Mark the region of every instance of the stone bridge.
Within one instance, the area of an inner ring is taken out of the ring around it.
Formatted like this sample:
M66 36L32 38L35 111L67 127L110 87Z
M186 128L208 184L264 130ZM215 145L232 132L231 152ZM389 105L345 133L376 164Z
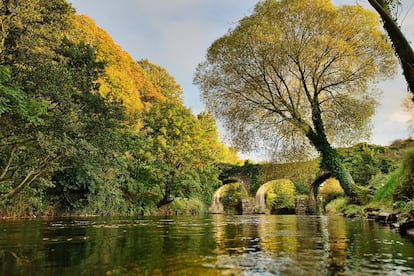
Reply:
M251 178L251 174L238 174L227 178L223 180L223 184L226 184L238 182L242 184L245 188L251 198L249 199L244 199L242 203L242 214L249 214L256 213L256 207L254 201L254 195L251 194L250 189ZM308 199L304 199L296 198L295 201L295 213L299 215L312 214L317 213L316 206L316 200L314 196L313 189L311 189L310 195ZM314 182L312 188L316 185L320 186L319 180Z
M251 175L249 174L242 175L240 174L238 175L236 175L223 180L223 184L226 184L238 182L242 184L250 196L250 189Z

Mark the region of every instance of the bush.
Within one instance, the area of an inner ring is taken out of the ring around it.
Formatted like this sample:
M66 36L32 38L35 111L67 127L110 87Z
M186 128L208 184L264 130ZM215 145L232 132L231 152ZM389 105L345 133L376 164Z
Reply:
M399 168L390 175L387 182L376 191L374 195L373 200L375 202L392 203L392 195L395 188L400 180L403 173L403 169Z
M395 189L393 193L393 200L396 201L400 200L401 201L408 201L414 198L414 184L413 186L414 180L414 148L407 152L406 157L403 163L402 168L401 175L398 182L396 184Z
M301 195L305 195L309 194L309 187L306 185L300 182L294 182L295 187L296 191L296 193Z
M265 197L266 199L266 206L270 209L272 213L292 213L295 208L295 196L296 190L295 186L291 180L285 179L281 179L273 181L264 184L269 186L266 191Z
M233 213L241 213L242 211L242 199L247 198L248 194L245 188L241 183L237 182L229 184L226 184L226 188L224 189L223 194L221 198L221 201L223 205L226 212Z
M371 178L371 179L368 186L372 189L377 190L381 187L388 181L389 175L390 174L379 173L377 174Z
M202 201L198 199L197 199L176 198L170 205L169 207L171 214L176 215L192 215L201 214L206 212L206 207Z
M331 179L326 180L321 186L319 190L319 200L322 204L324 206L333 200L344 195L344 191L340 185L339 181L333 178L329 178Z
M345 207L348 202L348 200L347 199L343 197L339 197L329 202L325 207L325 212L327 215L331 215L342 214L345 209Z

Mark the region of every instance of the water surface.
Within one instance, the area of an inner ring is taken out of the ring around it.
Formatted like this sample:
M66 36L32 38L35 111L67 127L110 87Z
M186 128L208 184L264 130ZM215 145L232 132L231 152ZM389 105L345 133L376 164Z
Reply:
M414 275L414 241L374 222L356 219L350 220L340 217L253 215L236 216L220 215L173 217L146 217L124 218L115 217L76 219L0 221L0 275L6 275Z

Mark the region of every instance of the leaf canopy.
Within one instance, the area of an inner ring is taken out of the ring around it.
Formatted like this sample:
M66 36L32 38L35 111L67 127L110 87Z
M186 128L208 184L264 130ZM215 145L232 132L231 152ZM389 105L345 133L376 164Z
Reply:
M233 137L233 141L243 150L250 150L254 146L262 145L279 152L279 158L303 159L312 147L307 141L306 133L320 129L324 130L331 143L338 145L348 145L369 136L369 124L377 103L378 94L370 88L373 83L394 74L396 65L392 50L379 28L379 21L375 14L358 6L345 5L337 7L332 4L330 0L267 0L257 3L252 15L243 18L236 27L214 42L208 50L206 59L197 69L194 81L201 89L203 97L208 107L222 120ZM317 121L314 115L321 116L322 122ZM284 149L288 154L282 155Z

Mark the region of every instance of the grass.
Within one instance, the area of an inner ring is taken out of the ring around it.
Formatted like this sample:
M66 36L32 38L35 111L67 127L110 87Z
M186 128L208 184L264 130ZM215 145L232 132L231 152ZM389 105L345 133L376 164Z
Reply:
M375 202L380 202L392 204L393 198L393 193L395 189L395 188L401 180L404 171L403 166L402 166L392 173L389 178L387 182L381 187L380 187L374 195L373 200Z

